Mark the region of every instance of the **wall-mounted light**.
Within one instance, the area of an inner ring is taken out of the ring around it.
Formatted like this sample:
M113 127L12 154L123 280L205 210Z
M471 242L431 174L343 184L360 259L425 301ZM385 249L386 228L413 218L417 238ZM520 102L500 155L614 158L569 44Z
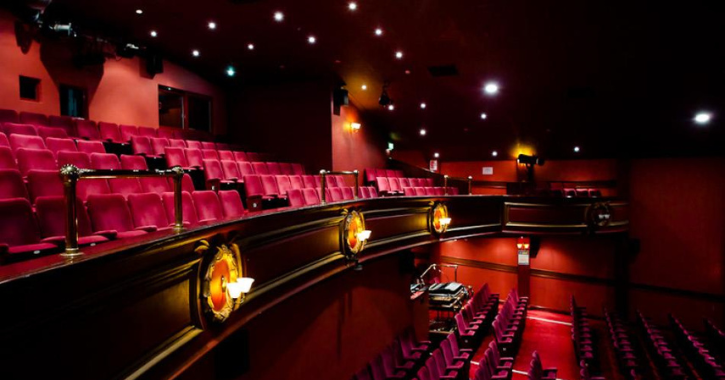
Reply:
M353 132L359 132L361 128L361 124L359 123L354 122L350 124L350 127Z
M371 230L364 230L357 233L357 237L361 242L365 242L370 238L371 234Z
M451 222L451 218L450 217L440 218L440 224L445 227L449 226Z
M226 289L230 297L237 302L241 302L243 299L243 295L249 292L253 283L255 280L252 278L247 277L237 278L236 282L231 282L226 284Z

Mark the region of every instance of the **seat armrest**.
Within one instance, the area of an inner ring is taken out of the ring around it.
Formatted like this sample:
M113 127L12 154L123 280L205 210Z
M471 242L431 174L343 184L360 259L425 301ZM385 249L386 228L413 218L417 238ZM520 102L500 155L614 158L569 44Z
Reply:
M55 236L51 237L48 237L41 240L42 243L48 243L53 244L57 246L61 246L64 245L65 241L65 237L63 236Z
M98 231L94 232L94 235L102 236L107 238L111 240L116 238L118 233L116 230L101 230L103 231Z
M154 232L158 230L157 226L151 225L147 226L144 226L136 227L135 230L139 230L149 232Z

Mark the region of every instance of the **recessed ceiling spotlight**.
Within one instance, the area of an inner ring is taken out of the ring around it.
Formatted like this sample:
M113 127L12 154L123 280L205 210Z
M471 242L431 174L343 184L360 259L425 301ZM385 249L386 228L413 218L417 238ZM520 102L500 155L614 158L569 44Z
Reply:
M575 146L574 148L574 152L576 153L580 152L580 148L579 146Z
M194 50L193 49L192 54L195 57L199 57L200 55L200 54L199 50Z
M434 154L434 158L439 158L440 156L441 155L437 152L435 153Z
M700 112L695 115L695 116L693 120L698 124L702 125L706 124L710 122L712 118L712 114L708 112Z
M136 12L136 14L141 15L143 14L143 10L142 9L138 9L134 12Z
M395 57L398 59L402 59L403 57L403 53L402 51L398 51L395 53Z
M250 43L247 46L248 50L254 50L255 47L254 44Z
M150 31L150 36L153 37L157 37L158 34L157 33L155 30L151 30L153 31Z
M358 6L356 2L350 2L348 5L349 10L353 11L357 9Z
M316 42L316 38L313 36L309 36L307 40L309 44L315 44Z
M494 157L497 157L498 154L497 151L494 150L492 153L493 158Z
M420 133L421 136L425 136L427 133L426 129L421 129L419 133Z
M215 30L217 26L218 25L214 22L212 21L208 23L208 28L211 30Z
M361 88L363 91L367 90L367 85L365 84L364 83L361 87Z
M395 108L393 104L389 104L388 106L388 110L391 111L393 111Z
M274 13L274 20L278 22L282 22L284 19L284 15L282 12L278 11Z
M411 71L407 69L406 71L405 69L405 74L408 75L412 74L411 73Z
M420 108L422 109L426 109L427 105L424 101L423 103L420 104Z
M484 120L487 118L487 114L485 113L481 113L480 117L483 121Z
M232 66L228 66L226 70L226 72L227 76L232 77L234 77L236 73L236 71L234 67Z
M383 29L381 28L376 28L374 32L376 36L382 36L383 34Z
M497 94L499 90L499 85L494 82L490 82L484 85L484 91L486 94L493 95Z

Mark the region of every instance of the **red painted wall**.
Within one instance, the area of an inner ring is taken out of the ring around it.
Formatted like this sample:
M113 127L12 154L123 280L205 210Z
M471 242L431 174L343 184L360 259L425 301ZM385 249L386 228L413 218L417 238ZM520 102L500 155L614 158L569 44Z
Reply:
M227 128L227 115L225 94L221 89L191 72L168 61L164 62L164 72L150 79L145 72L145 63L139 59L108 59L104 65L79 69L73 67L71 52L68 46L52 41L41 44L34 41L28 54L23 54L16 43L14 28L14 16L0 9L0 51L2 58L0 62L0 107L22 111L58 115L60 111L58 86L62 84L85 87L88 94L89 118L94 120L155 127L159 126L158 107L158 86L163 85L212 97L214 134L224 134ZM41 79L40 101L21 100L19 96L19 75Z
M386 164L385 150L387 146L381 135L373 125L363 121L358 110L354 105L350 105L342 108L339 116L332 114L332 169L338 171L342 170L346 171L359 170L359 184L363 183L364 169L369 168L384 168ZM362 128L357 132L352 131L350 124L354 122L362 124ZM349 185L353 185L351 180Z

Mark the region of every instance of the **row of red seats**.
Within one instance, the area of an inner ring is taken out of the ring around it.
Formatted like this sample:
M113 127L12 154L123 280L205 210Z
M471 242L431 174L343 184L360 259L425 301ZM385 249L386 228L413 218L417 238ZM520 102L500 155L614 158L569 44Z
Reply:
M500 351L495 339L489 343L489 347L485 350L483 359L479 361L479 366L476 372L475 372L473 380L511 380L513 372L514 357L504 357L500 356Z
M20 148L18 152L18 166L7 165L0 168L0 199L17 197L29 199L34 204L39 196L64 196L64 188L59 173L59 168L64 165L71 164L80 168L114 170L137 170L144 171L148 170L146 162L141 156L129 155L121 155L120 159L115 154L74 152L59 152L57 162L49 150L35 150ZM151 192L158 193L173 191L173 182L172 178L146 177L147 178L103 179L94 179L82 180L78 182L77 192L78 198L85 201L90 195L117 193L123 195ZM182 190L187 191L195 191L190 175L185 174L182 183Z
M492 325L494 334L494 339L500 349L502 355L506 354L515 357L521 343L526 323L526 316L527 312L528 298L519 296L516 289L512 289L499 313L496 317Z
M649 352L651 360L654 364L661 378L682 380L689 379L685 363L673 353L673 348L671 344L660 329L656 326L646 317L642 313L638 311L638 325L644 338L646 348Z
M709 319L704 319L706 339L710 342L711 349L721 358L725 360L725 333L720 329Z
M294 176L299 177L305 175L305 170L301 164L296 164L272 162L255 162L224 160L218 160L213 159L203 159L202 162L207 183L220 183L231 184L239 182L244 182L244 177L252 175ZM335 181L333 188L338 186Z
M451 195L458 195L458 189L450 186L447 190L443 187L434 187L432 178L400 178L378 177L374 183L377 187L378 191L381 195L392 196L398 196L402 195L409 196L441 196L446 194Z
M174 192L129 194L126 198L119 194L99 194L89 196L86 205L81 201L77 201L77 212L79 244L83 246L95 245L106 241L139 236L151 232L168 230L174 226ZM46 196L36 199L35 212L29 201L23 198L0 199L0 261L12 261L27 258L27 256L61 252L64 248L66 221L65 198L58 196ZM206 191L182 192L184 226L192 226L227 219L239 218L245 211L238 193L233 191L220 192Z
M291 189L287 190L287 197L290 207L297 207L317 205L321 203L321 198L319 193L319 189L313 188L304 188L300 189ZM354 199L354 189L351 187L345 187L343 188L330 188L326 189L326 202L337 202ZM358 197L362 199L376 198L377 194L375 188L371 187L360 187Z
M401 178L405 178L404 172L401 170L386 169L366 168L365 171L365 179L366 183L371 184L376 182L376 178L378 177Z
M415 370L421 366L428 357L431 346L431 342L427 341L418 341L413 330L408 328L378 355L352 377L353 380L379 380L402 379L410 379Z
M642 359L638 356L633 344L634 340L630 335L629 329L622 319L614 312L610 312L605 308L604 312L611 341L614 350L618 365L619 371L627 380L638 380L642 378Z
M473 350L467 349L460 349L455 334L449 334L448 337L441 342L439 347L435 349L422 367L417 372L415 380L467 380L469 371L470 361L473 354Z
M203 132L170 128L137 127L128 125L120 126L113 123L99 122L64 116L47 115L38 113L22 112L6 109L0 109L0 124L5 123L25 124L40 127L52 127L63 130L67 136L91 140L97 140L119 142L129 142L131 136L140 136L174 138L190 140L204 140L209 137L207 133Z
M31 135L25 135L11 134L9 138L5 133L0 132L0 147L5 147L9 149L13 152L20 148L33 149L48 149L55 155L61 151L80 151L88 153L107 153L103 143L97 141L75 140L69 138L47 137L43 138L39 136Z
M543 368L543 366L539 355L536 349L532 354L532 359L530 363L528 374L529 380L555 380L558 378L556 377L558 370L555 368Z
M458 336L462 343L466 348L477 349L480 345L492 322L496 318L498 313L499 295L491 293L487 283L485 283L454 317L456 323Z
M719 361L720 358L715 357L716 354L709 348L705 341L689 331L675 316L669 313L668 317L678 345L685 353L694 367L700 377L706 379L716 379L720 380L725 379L725 371Z
M577 361L580 365L580 375L583 380L605 380L600 376L592 376L591 372L600 373L600 362L597 348L595 342L596 337L589 323L588 316L586 312L586 308L578 306L573 295L570 298L570 315L572 318L571 336L577 358Z

